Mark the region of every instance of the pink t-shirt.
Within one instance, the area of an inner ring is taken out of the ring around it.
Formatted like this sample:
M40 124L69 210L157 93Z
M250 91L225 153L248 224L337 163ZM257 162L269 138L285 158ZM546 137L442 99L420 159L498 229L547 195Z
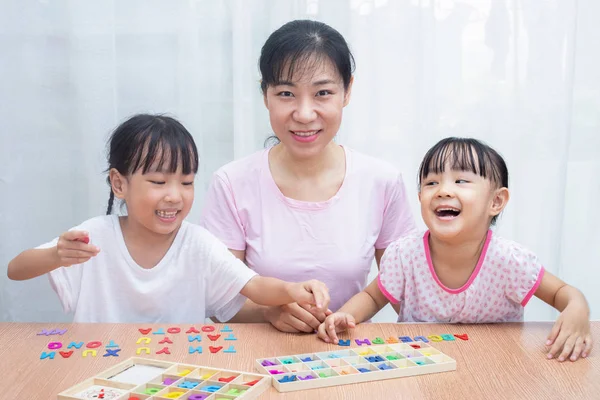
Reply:
M536 255L515 242L496 236L490 229L479 260L474 271L469 279L461 288L451 289L444 286L438 278L432 264L428 242L429 232L408 235L389 245L381 261L378 283L381 292L393 303L400 303L399 322L441 322L464 323L508 322L523 321L523 309L537 289L543 276L544 270Z
M401 175L389 164L344 147L346 158L346 175L338 192L329 200L321 202L304 202L285 197L279 189L271 174L268 161L268 148L240 160L229 163L216 172L206 198L201 224L233 250L245 250L247 265L261 275L297 282L316 278L327 284L331 298L330 309L336 310L355 294L363 290L374 256L375 249L384 249L394 240L413 231L415 226Z

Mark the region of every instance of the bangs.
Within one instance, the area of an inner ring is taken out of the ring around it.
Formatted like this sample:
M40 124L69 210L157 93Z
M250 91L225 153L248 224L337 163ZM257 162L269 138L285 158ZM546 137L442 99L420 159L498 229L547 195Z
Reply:
M499 187L508 187L508 174L506 164L500 155L494 150L488 146L474 139L450 137L442 140L427 152L422 162L419 171L418 180L419 188L421 185L421 181L427 177L430 173L437 174L445 173L446 168L456 171L468 171L480 176L491 181Z
M131 155L130 172L132 174L141 169L142 174L153 172L176 173L180 167L183 174L187 175L192 174L196 174L198 170L198 156L197 149L192 137L189 133L181 124L172 122L168 124L163 123L153 124L144 131L139 132L135 135L133 140L141 145L132 147L137 150Z
M267 86L274 86L302 80L306 79L310 80L314 74L329 64L336 73L337 77L341 78L327 55L319 52L315 52L314 49L303 49L286 57L275 54L272 62L270 63L263 80L265 84L265 91Z

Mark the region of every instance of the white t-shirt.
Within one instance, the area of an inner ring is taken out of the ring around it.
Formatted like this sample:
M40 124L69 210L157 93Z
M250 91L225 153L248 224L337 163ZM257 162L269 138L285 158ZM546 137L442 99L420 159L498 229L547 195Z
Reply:
M154 268L144 269L133 260L126 246L117 215L110 215L93 218L72 229L88 231L90 235L90 242L102 249L100 253L85 263L56 269L49 273L50 283L60 299L65 312L74 312L74 322L149 323L203 323L206 317L216 316L222 321L230 320L240 309L247 299L238 293L256 274L230 253L226 246L204 228L184 221L171 246L163 258ZM55 247L57 239L38 248Z

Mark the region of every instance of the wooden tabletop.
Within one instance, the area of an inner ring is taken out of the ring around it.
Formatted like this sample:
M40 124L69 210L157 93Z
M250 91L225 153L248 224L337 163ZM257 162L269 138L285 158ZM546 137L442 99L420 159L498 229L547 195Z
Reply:
M360 339L382 337L417 336L467 334L469 339L430 343L457 361L457 371L333 387L281 394L272 387L260 397L266 399L438 399L589 399L600 398L600 322L592 322L592 330L596 348L588 358L577 361L560 363L545 358L544 341L553 324L542 322L484 325L407 324L361 324L347 338ZM153 328L153 332L174 327L167 325L124 324L68 324L0 323L0 399L55 399L58 393L136 354L137 341L142 335L137 328ZM297 335L280 333L266 324L230 324L237 341L224 341L225 334L212 343L203 332L202 338L203 354L188 354L189 343L185 332L192 325L174 325L181 329L180 333L166 334L174 343L167 344L172 354L152 354L145 357L256 373L255 360L259 358L309 353L340 349L340 347L323 343L313 335ZM62 342L64 351L71 341L89 343L95 341L103 342L96 357L82 357L82 350L76 350L70 358L63 358L57 351L54 359L39 359L43 351L49 352L49 342ZM226 347L234 343L237 354L212 354L207 350L210 344ZM111 339L121 348L118 357L102 357ZM166 335L157 335L150 345L153 353L166 346L157 342ZM37 335L44 330L49 331L53 329L68 329L63 335ZM199 323L196 327L199 331L203 325ZM352 347L359 347L353 340ZM223 326L215 325L218 330Z

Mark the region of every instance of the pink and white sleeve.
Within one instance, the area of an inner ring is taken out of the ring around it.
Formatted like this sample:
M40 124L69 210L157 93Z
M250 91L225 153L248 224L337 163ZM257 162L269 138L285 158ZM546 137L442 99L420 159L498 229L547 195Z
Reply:
M535 254L530 251L519 246L516 246L510 249L510 254L507 255L508 260L507 273L507 283L505 287L505 294L511 300L524 306L528 303L540 284L544 273L544 268Z
M391 303L396 304L403 300L404 294L405 280L403 272L398 240L390 244L382 257L380 264L380 271L377 279L379 289Z

